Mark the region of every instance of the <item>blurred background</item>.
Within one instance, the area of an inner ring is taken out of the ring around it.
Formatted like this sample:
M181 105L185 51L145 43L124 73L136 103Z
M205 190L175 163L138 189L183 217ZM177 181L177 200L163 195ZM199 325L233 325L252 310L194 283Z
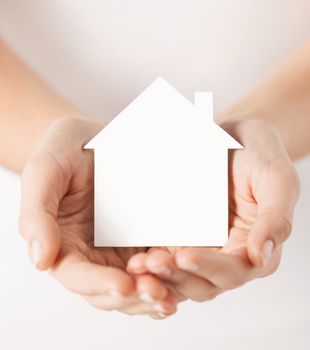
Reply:
M115 116L156 77L161 75L191 100L195 90L213 90L215 94L215 112L224 108L251 89L271 73L275 67L310 35L310 0L208 0L106 1L58 0L50 1L28 0L0 0L0 36L41 76L57 91L88 113L109 120ZM302 194L297 207L293 234L285 246L281 267L273 276L252 282L239 289L227 293L206 304L187 302L181 305L176 316L162 321L93 310L80 298L67 292L47 274L35 271L28 259L25 244L18 235L17 226L20 196L19 176L0 167L0 349L9 350L29 349L33 350L103 348L122 349L126 347L140 349L176 348L185 350L189 347L220 349L293 349L306 350L310 348L310 309L309 305L310 285L310 157L296 164L302 180Z

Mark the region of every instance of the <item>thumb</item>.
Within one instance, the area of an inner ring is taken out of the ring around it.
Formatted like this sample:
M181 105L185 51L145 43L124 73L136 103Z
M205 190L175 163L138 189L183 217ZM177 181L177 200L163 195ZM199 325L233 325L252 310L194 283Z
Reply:
M267 212L262 214L258 217L256 222L250 232L248 238L247 248L248 250L248 256L253 265L259 267L265 267L268 263L274 250L278 247L289 237L291 230L291 222L286 219L278 213L271 209Z
M56 259L60 249L61 239L59 227L57 222L58 208L60 197L60 183L63 176L59 167L55 160L46 158L43 156L35 156L25 167L22 176L22 193L19 226L21 234L28 244L29 254L34 265L40 270L44 270L50 267Z
M294 208L299 194L299 181L295 171L292 167L288 168L286 166L286 171L282 172L274 171L267 171L260 183L256 196L257 206L257 218L255 223L249 233L247 244L248 256L253 265L259 267L265 267L268 263L274 250L278 248L289 236L291 232Z

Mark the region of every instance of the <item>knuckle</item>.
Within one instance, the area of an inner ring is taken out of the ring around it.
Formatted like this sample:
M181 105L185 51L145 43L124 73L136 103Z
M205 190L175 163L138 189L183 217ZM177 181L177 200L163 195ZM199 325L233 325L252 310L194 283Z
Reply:
M296 191L297 198L298 198L300 193L301 183L300 178L296 169L292 166L292 183L294 184Z
M282 217L279 221L280 221L281 229L279 233L280 238L279 236L281 242L282 242L286 241L289 237L291 233L292 229L292 223L286 219Z
M260 275L257 277L262 278L268 276L276 272L280 266L281 256L282 249L281 248L277 248L274 253L273 256L273 258L267 268L263 270L262 271Z
M76 295L80 295L82 297L86 300L88 301L87 298L88 295L89 297L89 294L84 294L84 292L79 290L76 286L72 285L66 281L62 279L58 279L58 280L62 286L64 288L69 292ZM53 277L53 274L52 275ZM57 277L56 278L57 280Z
M219 294L219 292L217 291L215 291L213 292L208 295L208 299L206 299L210 301L215 299Z
M279 260L278 262L271 265L271 266L266 273L265 276L268 276L274 273L278 270L280 264Z
M231 277L229 281L228 280L226 286L225 284L226 289L234 289L239 287L243 285L247 282L247 278L245 277L243 273L236 271L235 272L235 273L231 275Z
M137 312L136 312L133 310L121 310L120 312L128 316L135 316L144 315L142 314L141 314Z
M115 306L114 308L113 305L109 305L108 303L101 300L102 301L99 301L95 298L88 297L82 296L87 302L90 306L98 310L105 311L111 311L115 310Z
M297 194L299 194L300 186L301 186L300 179L300 178L297 171L293 165L290 165L290 171L288 171L289 181L289 182L293 189L296 189Z
M101 281L103 277L103 276L100 270L98 269L91 269L91 270L86 273L88 273L88 277L90 281Z
M273 240L277 247L278 246L282 244L282 243L288 239L291 233L292 229L292 224L290 220L280 213L274 212L273 213L269 210L270 211L266 213L266 215L268 219L266 222L265 233L265 238L269 238Z
M25 232L27 232L28 226L25 222L26 221L22 218L19 219L18 227L18 231L21 236L24 236Z
M115 310L114 307L104 304L99 303L101 304L99 304L94 302L94 303L91 304L92 307L98 310L105 311L111 311Z
M165 317L169 317L175 314L176 314L177 310L176 307L172 307L170 308L166 308L164 312L165 316Z
M35 230L35 226L33 222L23 217L20 217L18 225L18 230L20 235L25 239L30 239L34 234Z
M278 269L280 265L280 261L279 261L275 263L270 270L270 273L268 274L272 274L275 273Z
M193 301L197 302L201 302L201 303L206 301L210 301L216 298L219 293L216 291L207 291L209 292L201 293L200 293L196 295L191 297L190 299Z
M204 259L203 258L200 254L196 254L191 252L186 254L182 257L182 259L185 263L186 261L186 265L193 266L193 267L196 266L200 267L203 266Z
M40 167L44 164L45 160L45 157L41 154L38 153L38 154L33 155L29 161L26 164L22 172L22 177L26 177L31 176L37 171L38 167Z

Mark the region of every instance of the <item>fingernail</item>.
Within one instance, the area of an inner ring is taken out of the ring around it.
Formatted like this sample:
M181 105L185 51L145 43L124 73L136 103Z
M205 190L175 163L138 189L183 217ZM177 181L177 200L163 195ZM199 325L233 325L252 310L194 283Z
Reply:
M199 265L198 265L187 259L186 259L182 258L184 259L179 259L179 264L181 267L181 268L192 271L196 271L199 270Z
M110 292L109 290L109 295L113 297L121 298L122 296L119 292L115 290L111 290Z
M263 246L262 256L263 260L264 267L265 266L266 266L270 259L273 251L274 249L274 244L272 240L268 239L269 240L266 240Z
M186 268L192 271L196 271L200 268L199 267L198 265L191 262L187 262L186 264Z
M31 259L34 265L37 266L41 258L42 251L42 247L40 242L37 240L33 240L31 244Z
M136 273L138 273L144 270L144 266L139 265L141 264L137 265L133 265L132 263L130 263L129 268Z
M154 310L158 312L159 313L163 313L164 315L165 311L165 310L163 306L159 304L155 304L154 306Z
M166 318L167 316L165 313L159 312L157 313L156 313L158 317L162 318Z
M168 267L164 267L162 268L158 268L156 271L156 273L160 274L164 276L167 276L168 277L172 275L172 269Z
M139 296L140 300L145 302L148 303L153 303L155 300L152 296L147 293L143 292L145 293L141 293Z

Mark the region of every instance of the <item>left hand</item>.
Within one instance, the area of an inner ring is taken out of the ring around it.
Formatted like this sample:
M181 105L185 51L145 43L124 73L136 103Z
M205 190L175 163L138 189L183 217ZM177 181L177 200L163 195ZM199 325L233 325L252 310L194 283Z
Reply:
M93 151L83 150L83 145L103 128L97 121L87 118L70 117L57 119L44 134L33 155L25 166L22 177L22 195L20 219L20 230L29 247L29 252L33 262L39 270L46 270L68 290L78 294L94 307L103 310L113 310L132 315L148 315L154 318L161 319L173 314L176 310L176 299L173 293L154 276L147 274L140 276L130 276L126 270L127 261L131 255L147 249L138 247L124 248L95 248L93 242L93 220L94 216L93 207L93 168Z
M190 247L178 248L167 247L153 248L146 252L141 252L131 257L128 262L127 269L132 274L142 274L149 272L159 277L177 291L180 299L188 298L198 301L209 300L223 292L240 286L253 279L269 275L275 271L280 263L282 244L288 237L291 231L293 212L299 193L299 180L291 161L275 130L268 123L258 120L232 120L222 125L223 128L244 145L245 149L231 151L229 163L229 210L230 214L229 231L229 239L223 248Z

